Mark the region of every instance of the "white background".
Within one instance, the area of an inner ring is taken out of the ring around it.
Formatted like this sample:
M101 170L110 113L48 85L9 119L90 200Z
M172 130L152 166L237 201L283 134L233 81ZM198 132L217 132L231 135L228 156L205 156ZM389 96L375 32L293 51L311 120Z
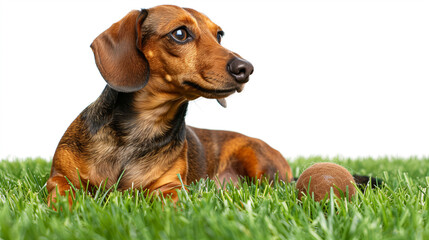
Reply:
M205 14L225 30L223 45L241 55L253 63L255 71L243 92L228 98L228 109L223 109L213 100L200 99L191 103L187 118L187 124L205 128L233 130L263 139L288 158L313 155L354 157L403 156L429 156L429 1L236 1L168 1L174 4L193 8ZM1 0L0 11L0 159L9 159L40 156L48 159L53 156L57 143L68 126L78 114L100 94L106 84L96 68L90 45L95 37L124 16L128 11L158 5L162 1L35 1Z

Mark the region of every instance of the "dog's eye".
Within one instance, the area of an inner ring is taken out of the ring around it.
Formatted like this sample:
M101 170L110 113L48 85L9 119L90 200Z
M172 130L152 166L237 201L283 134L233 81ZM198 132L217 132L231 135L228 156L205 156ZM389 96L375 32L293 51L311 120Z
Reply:
M218 43L221 43L221 40L224 35L224 32L223 31L219 31L218 33L217 31L217 39Z
M170 33L170 34L174 40L180 43L183 43L187 41L190 36L186 28L182 27L180 28L179 28Z

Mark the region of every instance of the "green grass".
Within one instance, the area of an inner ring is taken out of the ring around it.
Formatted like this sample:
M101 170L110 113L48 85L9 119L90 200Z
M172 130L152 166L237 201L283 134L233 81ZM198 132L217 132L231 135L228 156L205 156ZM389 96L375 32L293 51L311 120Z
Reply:
M252 184L240 183L238 187L227 185L225 189L218 189L213 181L203 180L188 187L190 192L179 192L180 201L175 207L171 202L161 199L153 199L140 191L114 192L108 195L101 191L93 197L79 191L75 194L79 202L74 205L72 211L53 211L46 206L46 192L44 185L49 175L50 163L42 159L31 159L10 162L4 161L0 162L0 239L7 239L250 239L429 239L429 158L391 159L386 158L374 159L326 159L316 157L308 159L300 158L291 163L295 176L313 163L321 161L333 161L344 166L354 174L364 174L380 177L385 180L385 186L379 189L371 189L358 193L351 202L332 198L320 203L308 198L298 201L294 184L277 183L270 185L264 182ZM65 200L58 203L64 209L69 209Z

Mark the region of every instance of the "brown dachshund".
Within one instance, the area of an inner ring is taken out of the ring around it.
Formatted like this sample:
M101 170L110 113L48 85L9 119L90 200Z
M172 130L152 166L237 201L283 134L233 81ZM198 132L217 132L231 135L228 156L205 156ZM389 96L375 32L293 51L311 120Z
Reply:
M233 52L219 45L224 31L204 15L194 10L175 6L159 6L154 8L132 11L122 19L97 37L91 45L99 71L108 84L99 98L85 109L68 128L61 140L54 155L50 177L47 183L47 189L49 193L48 203L55 201L57 193L64 195L66 190L71 190L71 182L75 187L84 186L111 186L117 183L117 189L141 188L171 196L173 200L177 200L176 189L182 188L178 173L185 185L202 178L218 178L222 181L237 180L240 175L255 178L267 177L272 180L277 173L280 180L288 181L292 180L292 172L287 162L280 153L259 139L252 138L233 132L208 130L191 127L185 124L185 116L189 101L201 97L217 99L221 105L225 105L225 98L235 92L241 92L253 71L252 64Z

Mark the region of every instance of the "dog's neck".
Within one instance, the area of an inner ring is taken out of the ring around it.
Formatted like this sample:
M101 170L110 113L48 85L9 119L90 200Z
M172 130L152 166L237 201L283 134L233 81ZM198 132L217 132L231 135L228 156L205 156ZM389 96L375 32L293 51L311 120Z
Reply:
M137 134L145 139L143 140L156 139L169 136L174 138L178 136L171 136L177 134L181 135L180 131L184 131L185 127L185 118L188 102L184 97L177 93L171 92L165 89L161 89L158 84L151 85L150 83L145 87L134 94L132 106L136 114L136 123L139 127L133 131L141 131Z
M143 155L169 144L179 145L184 142L186 132L185 117L188 105L188 101L176 93L172 93L161 91L149 84L144 89L134 93L120 93L107 86L97 100L82 112L81 116L88 128L91 135L95 135L102 129L106 127L115 133L116 139L121 142L121 145L132 145L141 149Z

